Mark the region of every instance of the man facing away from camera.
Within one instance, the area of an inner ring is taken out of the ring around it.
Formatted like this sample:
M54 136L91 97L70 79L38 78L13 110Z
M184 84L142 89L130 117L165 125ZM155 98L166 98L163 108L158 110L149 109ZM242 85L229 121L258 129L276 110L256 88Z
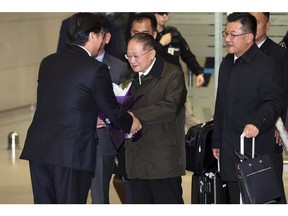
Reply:
M68 29L68 39L70 44L61 52L47 56L41 62L38 78L37 101L36 111L28 131L23 150L20 159L29 160L30 172L34 199L34 203L57 204L83 204L87 202L87 198L95 168L97 138L96 125L97 118L100 111L107 115L110 120L128 133L135 134L142 127L138 119L131 113L124 111L117 101L113 92L111 79L107 65L101 63L95 59L103 41L103 25L98 14L88 13L76 13L70 19Z

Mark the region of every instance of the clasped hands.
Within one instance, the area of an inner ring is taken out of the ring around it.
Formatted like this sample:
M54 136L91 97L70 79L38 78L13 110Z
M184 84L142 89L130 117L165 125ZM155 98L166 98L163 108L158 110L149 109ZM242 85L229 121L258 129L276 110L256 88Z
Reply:
M129 114L133 117L133 121L130 132L130 136L132 136L142 129L142 126L139 120L135 117L133 113L128 111ZM100 118L98 116L97 120L97 124L96 125L97 129L103 128L106 127L106 123Z

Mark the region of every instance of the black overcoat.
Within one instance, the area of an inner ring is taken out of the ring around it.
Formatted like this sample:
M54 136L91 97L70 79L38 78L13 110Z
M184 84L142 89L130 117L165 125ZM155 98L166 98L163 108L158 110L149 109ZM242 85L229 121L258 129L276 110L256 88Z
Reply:
M223 180L232 181L236 181L236 172L235 166L238 160L234 153L234 149L239 149L240 143L240 136L246 124L252 124L256 126L260 132L256 139L256 152L260 154L269 154L271 158L280 156L274 152L275 139L274 136L275 122L282 112L282 102L281 98L282 90L279 85L279 76L275 76L274 67L274 61L262 53L255 43L249 50L234 63L234 54L228 54L223 60L220 66L217 94L214 119L214 127L212 147L220 149L220 153L221 175ZM251 139L245 141L245 149L251 152Z

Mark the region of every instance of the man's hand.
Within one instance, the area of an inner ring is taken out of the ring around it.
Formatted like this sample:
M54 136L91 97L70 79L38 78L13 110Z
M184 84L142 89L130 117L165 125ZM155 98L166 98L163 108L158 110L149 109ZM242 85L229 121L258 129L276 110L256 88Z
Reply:
M203 72L202 74L199 74L196 78L196 86L197 88L202 87L205 82L204 76Z
M106 127L106 126L105 122L98 117L97 120L97 124L96 125L97 129L101 128Z
M283 144L283 142L280 136L279 132L275 127L275 132L274 132L276 145L277 144L280 146L284 145Z
M137 133L138 131L142 129L142 126L140 122L134 115L132 112L128 112L133 118L133 123L131 127L130 134L133 135Z
M220 149L212 149L213 155L218 161L220 157Z
M251 124L247 124L244 128L243 133L245 133L245 137L247 138L251 138L256 137L259 133L259 129L255 126Z
M286 155L288 155L288 147L287 149L284 145L283 148Z
M171 43L172 37L171 33L168 33L164 34L161 38L159 42L161 43L161 45L165 46Z

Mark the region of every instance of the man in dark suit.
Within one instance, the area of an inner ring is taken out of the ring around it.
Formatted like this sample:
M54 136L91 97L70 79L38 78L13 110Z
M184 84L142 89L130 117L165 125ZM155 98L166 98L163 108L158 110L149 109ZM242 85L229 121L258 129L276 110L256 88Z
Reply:
M68 38L70 45L62 52L50 55L43 59L40 66L38 78L37 101L37 107L31 124L28 130L23 150L20 158L29 160L30 172L35 203L45 203L49 204L56 203L86 203L95 167L96 147L98 140L96 130L96 123L99 111L104 112L111 121L128 133L134 134L142 127L138 119L131 113L126 113L118 103L114 95L107 65L101 63L95 59L103 41L103 25L98 14L86 13L76 13L70 19L68 30Z
M99 139L96 152L96 160L95 175L92 181L91 189L92 203L95 204L109 204L109 188L110 182L113 172L115 158L117 151L111 140L111 137L109 129L109 125L105 124L99 117L97 125L97 132ZM103 29L105 32L104 38L97 57L97 60L104 63L108 65L110 75L113 83L118 84L121 76L129 69L127 63L120 60L110 55L105 52L105 45L109 43L111 38L110 27L110 22L103 16L104 27ZM114 36L117 37L117 35Z
M228 53L221 63L219 70L219 75L214 118L214 126L212 140L212 147L215 158L220 159L221 173L222 180L227 182L227 186L230 200L229 203L234 204L240 204L240 192L236 174L235 166L239 161L233 150L240 148L240 136L243 132L247 138L257 137L255 147L257 153L261 155L266 154L270 156L273 164L281 158L281 155L275 152L275 139L274 135L275 123L283 109L281 96L282 90L279 84L279 76L276 76L274 61L260 51L255 42L255 38L257 29L257 19L249 13L233 13L228 15L225 29L223 32L223 37L226 44L226 49ZM251 139L248 139L245 146L249 146Z
M288 54L286 49L282 47L278 44L273 41L267 36L267 32L269 31L270 27L270 21L269 23L270 13L268 12L250 12L256 18L257 22L257 26L256 43L262 52L274 60L275 60L276 64L275 76L279 76L281 79L281 88L284 89L282 99L284 104L283 111L281 116L284 122L286 118L286 112L288 105L288 89L287 85L288 81ZM275 152L279 154L279 156L274 162L274 167L278 182L278 184L281 188L282 195L281 199L281 203L286 204L286 199L284 191L283 178L283 147L282 142L280 142L276 138ZM279 137L277 129L275 127L275 134Z
M285 48L287 48L288 46L288 30L285 35L281 41L280 41L279 45Z
M67 45L67 34L69 22L70 17L69 17L65 19L64 19L61 24L60 29L58 42L57 47L57 52L59 52L63 50Z

